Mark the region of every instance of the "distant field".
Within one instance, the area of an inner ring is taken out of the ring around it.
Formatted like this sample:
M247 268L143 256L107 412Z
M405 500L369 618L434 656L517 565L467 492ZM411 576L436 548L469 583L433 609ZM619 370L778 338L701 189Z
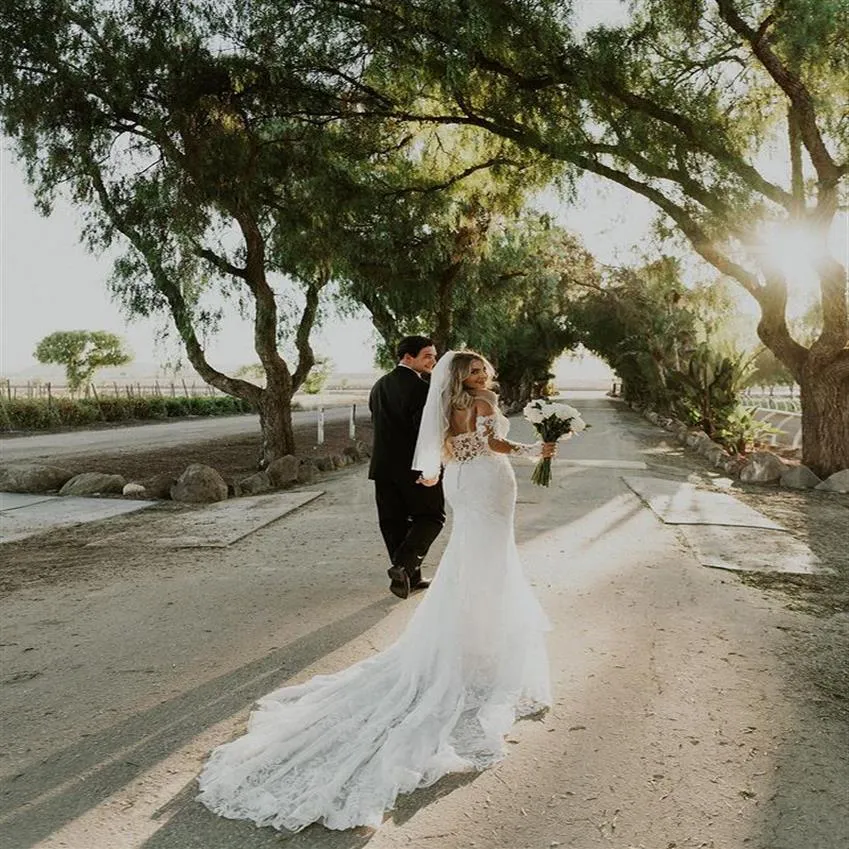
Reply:
M101 397L147 397L151 396L190 397L214 396L224 394L197 377L193 379L155 376L134 378L119 377L109 380L101 380L94 383L94 391ZM0 392L9 399L57 397L67 397L70 393L63 380L57 380L9 378L0 380ZM352 395L356 397L369 390L381 373L337 373L330 376L321 395ZM557 391L582 390L608 390L611 386L610 380L595 378L587 380L575 379L558 382ZM311 397L303 393L297 393L298 399ZM335 403L349 403L339 396Z

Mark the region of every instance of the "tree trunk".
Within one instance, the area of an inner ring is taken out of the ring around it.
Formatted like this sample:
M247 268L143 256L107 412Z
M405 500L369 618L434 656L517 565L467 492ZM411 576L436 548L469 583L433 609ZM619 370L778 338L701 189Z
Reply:
M436 323L432 336L437 352L441 355L455 346L454 329L454 286L462 267L462 261L457 261L442 270L437 282Z
M823 368L817 357L811 357L803 370L800 382L800 394L802 410L802 462L822 478L844 469L849 469L849 378L842 376L840 370Z
M269 384L262 393L259 409L262 442L259 463L260 468L265 468L274 460L289 454L294 454L296 449L292 423L292 412L291 405L293 393L291 381L279 380Z
M520 376L501 376L498 383L499 399L507 414L512 414L520 411L533 398L534 380L527 374Z

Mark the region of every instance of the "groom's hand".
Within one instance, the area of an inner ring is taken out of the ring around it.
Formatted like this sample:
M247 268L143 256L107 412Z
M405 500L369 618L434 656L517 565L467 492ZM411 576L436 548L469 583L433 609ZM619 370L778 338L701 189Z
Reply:
M431 478L427 479L422 476L418 476L420 477L415 482L424 486L431 487L435 485L439 482L439 477Z

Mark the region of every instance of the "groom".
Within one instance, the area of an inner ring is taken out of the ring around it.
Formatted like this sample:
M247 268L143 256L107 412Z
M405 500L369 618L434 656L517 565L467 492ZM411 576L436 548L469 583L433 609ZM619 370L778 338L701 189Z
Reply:
M412 591L424 589L430 584L421 577L421 563L430 546L441 530L445 520L444 501L441 483L429 488L416 483L421 474L411 468L422 414L428 390L428 379L437 359L436 350L432 340L422 335L402 338L397 348L398 366L375 382L370 394L369 403L374 429L373 448L368 477L374 481L379 524L392 565L388 572L391 582L389 591L401 598L407 598Z

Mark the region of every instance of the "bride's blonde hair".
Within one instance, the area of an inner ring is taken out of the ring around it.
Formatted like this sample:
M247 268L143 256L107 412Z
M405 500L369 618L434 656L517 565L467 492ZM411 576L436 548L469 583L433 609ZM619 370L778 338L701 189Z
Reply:
M450 421L452 410L467 410L474 405L476 398L464 385L465 379L469 377L474 363L478 361L482 363L487 374L487 388L492 388L496 372L492 365L483 355L471 350L463 350L455 353L451 363L448 395L445 412L446 418L446 427L443 445L443 456L451 456L450 427Z
M475 403L475 396L465 387L464 381L470 376L474 361L480 361L483 365L488 377L487 389L492 386L496 372L491 363L481 354L472 350L462 350L455 353L451 363L448 399L448 411L457 409L461 410L470 408Z

